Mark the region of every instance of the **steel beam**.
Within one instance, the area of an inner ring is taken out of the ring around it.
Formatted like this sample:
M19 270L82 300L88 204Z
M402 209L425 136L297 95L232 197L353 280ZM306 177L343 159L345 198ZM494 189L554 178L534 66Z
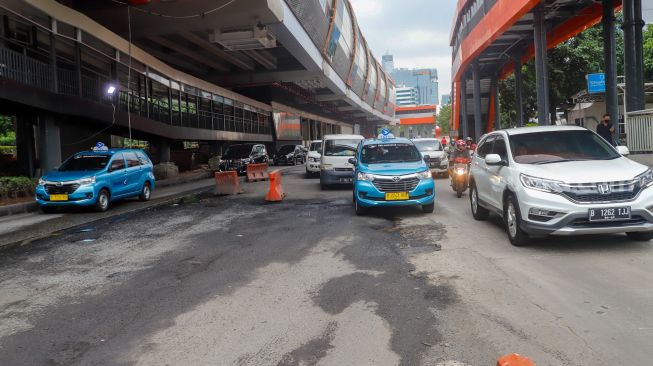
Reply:
M535 49L536 82L537 96L538 118L538 124L542 126L550 124L549 104L549 96L548 73L546 56L547 54L547 39L545 21L545 14L543 6L540 3L534 10L534 27Z
M193 60L201 64L222 72L230 71L228 67L207 57L205 57L197 53L193 50L187 48L175 42L161 36L153 36L148 39L158 44L174 51L182 55L186 58ZM168 58L173 57L173 55L169 55Z
M626 111L631 112L645 109L645 99L643 69L643 45L641 36L643 24L641 20L641 0L623 0L623 11L624 21L623 25L624 35L625 67ZM640 14L636 14L638 10Z
M56 43L57 23L56 19L52 18L50 19L51 25L51 32L49 33L50 49L50 73L52 78L51 80L52 82L50 86L52 92L58 93L58 79L57 60Z
M477 141L483 133L483 125L481 105L481 95L480 76L480 72L479 65L477 59L472 63L473 83L474 119L474 129L473 133L475 142Z
M516 127L524 127L524 119L523 96L522 89L523 85L522 74L522 69L521 56L519 55L514 57L515 69L514 73L515 77L515 99L516 121Z
M201 48L217 57L226 61L244 70L250 71L254 71L254 65L251 61L240 58L237 53L227 52L219 48L214 44L203 38L196 35L196 34L189 32L180 34L183 38Z
M605 73L606 91L606 111L610 116L612 123L618 125L619 116L618 97L617 85L616 40L614 9L614 0L602 0L603 10L603 15L602 22L603 28L604 50Z

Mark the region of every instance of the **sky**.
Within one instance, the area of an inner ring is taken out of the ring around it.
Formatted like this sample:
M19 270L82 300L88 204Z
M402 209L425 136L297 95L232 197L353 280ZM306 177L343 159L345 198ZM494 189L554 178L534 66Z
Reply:
M416 68L438 68L440 95L449 93L451 82L451 49L449 45L449 34L457 0L351 0L359 25L364 36L375 57L381 62L381 57L388 52L394 56L395 67Z

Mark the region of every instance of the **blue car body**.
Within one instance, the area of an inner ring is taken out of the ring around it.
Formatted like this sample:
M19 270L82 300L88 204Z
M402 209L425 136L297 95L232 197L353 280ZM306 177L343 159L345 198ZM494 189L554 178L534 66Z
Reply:
M73 206L92 206L96 204L99 192L104 189L108 191L111 202L127 198L140 196L143 192L144 186L149 183L150 192L154 189L155 181L152 163L143 150L134 149L112 149L105 151L86 151L77 153L65 161L60 169L48 173L41 178L35 192L36 202L41 206L47 208ZM71 159L96 159L104 163L98 165L98 169L84 170L60 170L68 165ZM59 195L57 200L53 200L51 195Z
M378 139L364 140L359 146L357 150L354 180L354 198L357 204L365 208L374 207L419 206L433 205L435 201L435 185L427 165L421 157L416 147L415 148L420 159L415 161L393 162L383 163L365 164L362 158L362 152L365 146L372 145L382 146L386 144L405 144L414 146L413 142L407 139L399 138L389 138L385 139ZM386 193L408 193L408 198L395 200L387 200Z

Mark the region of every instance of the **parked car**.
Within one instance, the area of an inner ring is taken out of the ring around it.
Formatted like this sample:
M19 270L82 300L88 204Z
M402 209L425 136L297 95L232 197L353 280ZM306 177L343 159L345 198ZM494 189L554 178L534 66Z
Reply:
M419 138L412 140L415 145L423 156L429 155L430 159L428 163L430 170L434 177L448 177L448 164L449 166L448 156L444 149L440 140L433 138Z
M44 212L50 212L59 207L82 206L92 206L98 211L106 211L112 202L125 198L136 197L143 201L149 200L155 185L155 180L152 163L144 151L136 149L109 149L80 152L70 157L56 170L47 174L40 178L35 191L36 201Z
M235 171L239 174L242 175L246 174L247 165L251 163L255 164L264 163L268 163L269 159L265 145L252 143L248 143L244 144L238 144L229 146L222 157L220 162L219 171Z
M320 172L320 182L322 189L334 184L352 184L354 176L354 167L348 160L356 155L356 150L360 142L364 140L364 137L360 135L352 135L340 134L338 135L326 135L323 137L322 146Z
M426 214L434 212L435 192L434 180L426 162L430 160L429 155L422 156L414 143L410 140L402 138L385 138L379 139L366 140L361 143L354 158L348 160L355 168L353 198L356 214L360 215L365 213L368 208L375 207L420 206Z
M279 150L273 157L273 161L274 165L293 165L302 164L306 162L306 153L305 148L301 145L283 145Z
M315 140L310 142L307 155L306 172L306 176L309 177L319 175L320 170L321 156L321 152L322 140Z
M527 244L530 238L551 235L565 235L625 233L632 239L645 241L653 239L653 172L647 167L624 157L629 152L625 146L614 147L594 132L575 126L552 126L548 127L530 127L497 131L487 135L481 140L473 157L470 176L470 201L472 214L476 220L485 220L492 211L503 217L510 242L518 247Z

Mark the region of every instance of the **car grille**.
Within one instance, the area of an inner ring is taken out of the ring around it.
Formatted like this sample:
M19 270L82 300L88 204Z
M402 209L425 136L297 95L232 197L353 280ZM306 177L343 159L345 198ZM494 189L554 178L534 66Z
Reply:
M48 194L70 194L77 190L80 186L77 182L72 184L64 184L60 186L56 184L47 184L45 185L45 189Z
M353 168L335 168L334 170L336 171L343 172L353 172Z
M618 221L602 222L591 222L587 219L577 219L572 221L569 226L577 228L590 228L613 227L625 227L645 224L648 221L641 216L635 215L630 219Z
M441 164L441 159L439 158L431 158L429 161L429 166L432 167L439 167Z
M417 186L419 182L419 178L416 177L402 178L396 181L390 177L384 178L375 177L373 184L379 191L384 192L409 192L414 190Z
M610 193L605 194L599 193L599 184L594 183L576 184L569 184L563 185L564 190L561 194L572 201L583 203L593 203L622 202L634 200L639 194L642 188L634 181L630 181L628 182L615 182L605 183L610 189Z

